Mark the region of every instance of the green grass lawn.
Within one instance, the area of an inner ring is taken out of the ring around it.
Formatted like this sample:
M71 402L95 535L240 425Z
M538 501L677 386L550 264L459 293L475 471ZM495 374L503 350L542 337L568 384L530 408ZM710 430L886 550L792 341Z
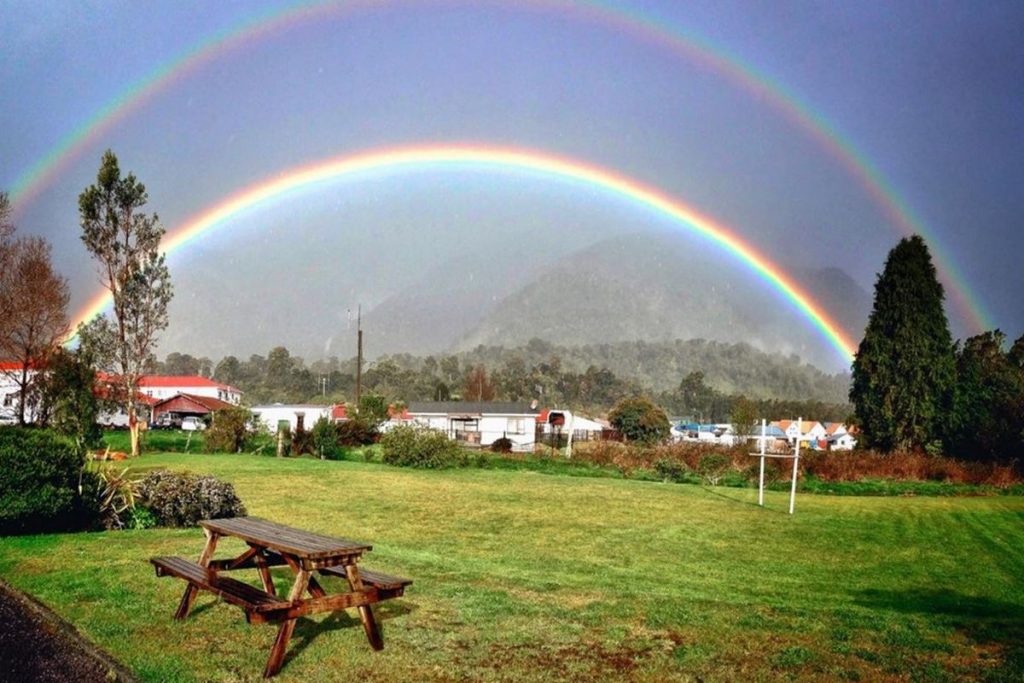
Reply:
M691 680L1023 680L1024 670L1024 498L1013 496L970 498L869 498L802 495L794 517L783 514L788 496L769 491L766 510L755 506L757 491L483 469L414 472L370 463L221 455L147 455L135 464L205 471L234 483L250 514L374 544L366 566L415 579L405 597L379 606L387 648L373 653L354 614L300 620L280 680ZM203 544L200 530L152 530L0 539L0 576L35 595L139 674L150 681L258 681L275 631L271 626L247 626L241 611L202 593L189 620L171 620L184 583L156 577L146 558L167 553L196 557ZM221 543L225 555L239 546Z

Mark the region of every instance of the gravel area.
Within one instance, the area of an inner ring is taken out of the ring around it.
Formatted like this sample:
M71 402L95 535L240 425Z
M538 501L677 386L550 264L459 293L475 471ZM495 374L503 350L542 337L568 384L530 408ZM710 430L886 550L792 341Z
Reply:
M135 680L126 669L86 640L80 633L50 610L33 599L17 591L0 579L0 681L35 682L60 682L73 681L85 683L100 683L131 682Z

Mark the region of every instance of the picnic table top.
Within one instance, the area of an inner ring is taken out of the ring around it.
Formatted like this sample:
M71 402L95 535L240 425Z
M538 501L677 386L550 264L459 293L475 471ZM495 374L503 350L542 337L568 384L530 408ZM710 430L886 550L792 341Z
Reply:
M282 552L302 559L315 560L356 555L372 550L371 545L354 541L332 537L303 530L255 517L238 517L200 521L200 525L210 531L221 535L238 537L250 543Z

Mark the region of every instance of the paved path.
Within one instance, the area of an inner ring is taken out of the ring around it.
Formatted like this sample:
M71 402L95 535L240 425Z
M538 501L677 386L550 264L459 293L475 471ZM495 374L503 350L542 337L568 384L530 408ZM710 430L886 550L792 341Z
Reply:
M0 674L0 681L63 683L67 681L78 681L84 683L103 683L130 682L135 680L123 667L83 638L75 629L44 606L16 591L0 579Z

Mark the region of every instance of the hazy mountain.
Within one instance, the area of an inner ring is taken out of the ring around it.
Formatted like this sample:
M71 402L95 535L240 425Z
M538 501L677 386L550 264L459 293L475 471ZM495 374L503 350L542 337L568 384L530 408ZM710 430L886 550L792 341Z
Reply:
M638 340L657 341L700 338L732 343L744 342L764 351L799 355L802 359L833 371L842 361L801 313L761 280L737 269L734 260L711 249L694 249L690 243L664 236L630 235L604 241L576 253L548 268L536 279L500 301L457 345L464 350L480 345L522 345L533 337L568 346ZM869 307L868 294L836 267L817 270L804 268L793 271L819 302L849 330L863 330Z

